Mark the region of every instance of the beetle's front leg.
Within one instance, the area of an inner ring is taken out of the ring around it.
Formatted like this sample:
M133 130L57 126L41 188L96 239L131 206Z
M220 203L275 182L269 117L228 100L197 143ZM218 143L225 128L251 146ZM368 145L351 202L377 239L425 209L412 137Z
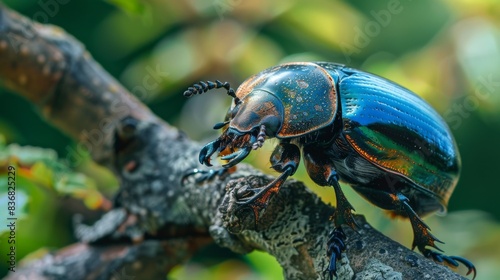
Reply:
M270 160L273 169L281 173L280 176L265 186L253 189L248 189L246 195L235 202L241 206L250 207L253 211L257 222L259 216L259 212L265 208L273 195L277 193L288 177L294 174L298 167L300 160L300 149L295 145L287 143L280 143L275 149L272 154Z

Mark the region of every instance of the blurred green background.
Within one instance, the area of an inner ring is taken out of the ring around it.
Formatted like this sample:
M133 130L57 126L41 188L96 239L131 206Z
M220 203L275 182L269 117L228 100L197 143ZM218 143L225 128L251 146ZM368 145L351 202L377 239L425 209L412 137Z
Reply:
M437 1L385 0L381 1L229 0L146 1L134 0L62 0L30 1L4 0L6 4L31 19L60 26L85 44L96 60L161 117L184 130L191 138L204 142L217 136L211 128L213 124L222 120L230 101L225 94L206 94L187 100L181 94L189 85L200 80L227 80L235 87L251 75L281 62L322 60L342 63L386 77L416 92L436 108L450 125L461 152L463 167L461 179L450 201L448 215L444 217L433 216L426 219L434 234L447 243L441 246L449 255L461 255L473 261L478 269L478 279L500 279L500 209L499 204L500 144L500 5L497 0L447 0ZM110 173L95 165L87 158L75 162L67 157L76 144L42 120L39 113L23 99L0 88L0 167L13 164L19 167L18 180L18 259L28 254L36 255L75 242L71 232L71 217L76 212L83 213L88 220L96 219L110 205L108 200L117 188L117 182ZM281 279L281 269L272 257L260 252L240 257L211 245L186 265L178 267L166 279ZM375 227L406 246L410 246L412 239L410 224L406 221L390 221L380 209L368 204L345 185L344 190L359 214L364 214ZM261 151L252 153L247 161L264 171L270 171L268 159L274 143L268 142ZM332 189L315 187L302 168L294 177L305 182L327 202L335 203ZM5 254L0 255L0 275L6 272ZM6 174L1 173L0 185L7 184ZM0 248L4 248L7 234L3 232ZM0 200L5 205L5 190L2 186ZM4 221L5 211L0 209Z

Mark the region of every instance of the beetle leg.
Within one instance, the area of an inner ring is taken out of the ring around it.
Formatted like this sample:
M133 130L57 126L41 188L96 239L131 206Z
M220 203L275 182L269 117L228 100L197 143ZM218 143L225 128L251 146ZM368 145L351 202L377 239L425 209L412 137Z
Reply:
M345 242L346 236L342 229L341 225L346 224L354 230L355 230L359 227L353 217L352 211L354 211L354 209L345 196L338 182L338 176L336 172L333 168L329 169L330 174L327 180L332 187L334 188L336 196L336 208L333 217L335 227L331 233L327 243L327 253L330 257L330 263L328 269L330 275L330 279L333 279L333 276L336 276L336 261L341 259L341 254L346 248Z
M334 188L336 196L336 209L333 217L334 223L336 227L346 224L355 230L358 227L353 217L352 212L354 209L345 196L339 184L339 177L332 162L328 160L329 156L325 156L324 151L318 149L307 145L304 149L304 160L306 167L306 169L311 179L320 186L331 186Z
M337 276L336 273L336 264L337 260L341 254L346 248L345 241L346 237L344 232L341 227L335 227L329 235L327 243L328 244L327 255L330 256L330 262L328 270L330 279L333 279L333 276Z
M429 232L430 228L422 221L409 204L409 199L401 194L394 195L388 194L392 196L394 202L399 210L405 212L409 218L414 232L414 239L412 249L416 247L425 257L433 259L436 263L443 263L448 266L453 268L458 267L460 262L461 263L466 266L468 270L467 275L473 273L473 280L476 276L476 268L471 262L464 258L455 256L448 256L436 251L431 250L426 248L426 246L433 247L438 250L443 251L435 245L435 242L444 243L440 241Z
M354 207L350 203L345 196L342 190L338 181L338 176L335 170L331 168L330 175L328 179L329 184L334 188L336 196L336 209L334 213L333 218L336 227L343 225L341 224L346 224L350 227L355 230L359 227L353 218L352 211L355 211Z
M222 168L215 170L204 170L196 169L196 168L189 171L185 174L184 175L181 180L181 185L184 186L187 179L192 176L196 175L200 175L194 179L195 183L200 183L213 180L216 176L222 179L226 177L228 175L232 173L230 168Z
M330 258L330 262L327 270L331 280L336 274L336 267L337 261L341 259L341 254L346 248L345 240L346 238L341 226L346 224L355 230L358 226L354 219L352 212L354 209L343 193L338 182L339 177L332 162L330 161L328 156L325 156L325 151L307 145L304 149L304 161L309 175L314 182L322 186L331 186L334 188L336 195L336 208L333 215L334 227L329 236L327 243L327 253Z
M435 262L442 264L443 264L449 267L454 268L458 267L460 263L464 265L468 270L467 274L465 275L473 274L473 279L475 279L476 275L476 269L474 265L468 260L464 258L457 256L448 256L438 252L429 249L425 249L425 252L422 252L423 255L428 258L432 258Z
M300 160L300 149L295 145L287 143L280 143L275 149L272 154L270 159L273 169L281 173L280 176L265 186L255 189L249 189L249 195L243 197L236 202L242 206L249 206L254 212L256 224L258 222L259 212L265 208L273 195L277 193L288 177L294 174L298 167Z

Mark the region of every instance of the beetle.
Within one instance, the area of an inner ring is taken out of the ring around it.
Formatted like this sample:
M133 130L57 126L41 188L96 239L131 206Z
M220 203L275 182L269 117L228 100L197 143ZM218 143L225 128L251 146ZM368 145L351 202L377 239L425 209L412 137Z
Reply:
M187 97L218 88L225 88L234 101L228 111L224 121L215 125L213 129L223 129L222 135L202 148L199 157L200 163L211 166L210 157L217 152L221 159L227 161L220 170L204 171L197 170L190 174L203 173L202 180L223 174L241 161L252 151L261 148L266 139L277 138L279 143L272 153L270 160L273 169L281 174L274 180L246 197L239 203L256 209L260 205L266 205L272 195L276 193L287 178L295 173L302 157L308 174L315 183L321 186L332 186L335 190L337 206L333 217L334 227L328 239L327 250L330 260L328 269L330 278L336 275L336 264L345 248L346 237L341 225L347 225L355 229L356 225L352 215L353 208L342 192L339 181L345 182L370 202L396 216L408 218L413 228L414 240L411 249L417 248L424 256L452 267L458 267L460 262L468 268L467 276L473 271L474 279L477 271L471 262L461 257L444 255L435 243L440 241L430 233L430 228L419 218L433 212L445 212L450 197L458 181L461 162L456 143L446 123L432 107L411 91L384 78L336 63L324 62L294 62L271 67L249 78L235 92L227 82L198 82L183 93Z

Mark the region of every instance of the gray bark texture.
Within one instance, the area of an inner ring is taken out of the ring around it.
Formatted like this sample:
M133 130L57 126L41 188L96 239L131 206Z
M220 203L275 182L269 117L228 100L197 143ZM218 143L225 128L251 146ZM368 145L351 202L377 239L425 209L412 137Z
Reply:
M83 45L58 27L35 23L0 4L0 80L3 86L24 97L36 106L46 120L87 148L96 162L112 170L120 180L120 187L112 209L92 226L75 222L75 231L80 242L50 253L39 259L26 264L17 271L8 275L6 279L124 279L123 275L132 275L137 279L164 279L171 268L186 261L199 249L213 242L242 254L255 250L265 251L274 256L283 267L285 279L327 279L326 271L329 261L326 251L326 241L333 224L329 219L335 208L324 203L300 182L288 180L266 209L258 214L258 224L251 210L237 207L235 203L248 188L257 188L266 184L272 178L245 164L239 164L236 171L225 178L197 184L189 180L181 186L181 179L187 170L200 167L197 158L200 146L178 130L158 118L94 61ZM338 267L338 279L464 279L447 268L429 260L384 236L367 224L362 216L355 216L361 228L356 232L345 227L348 247ZM97 134L102 135L98 141L88 136Z

